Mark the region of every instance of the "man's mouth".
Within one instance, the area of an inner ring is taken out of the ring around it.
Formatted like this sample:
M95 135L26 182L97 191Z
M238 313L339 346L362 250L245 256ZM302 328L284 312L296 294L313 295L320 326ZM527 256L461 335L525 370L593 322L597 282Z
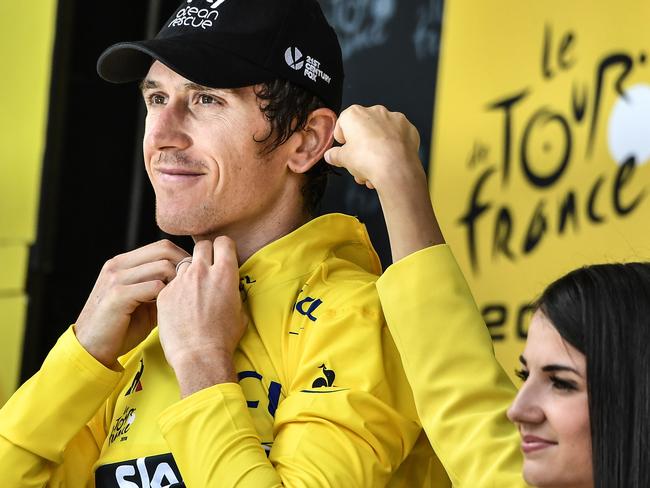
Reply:
M172 182L176 183L183 182L187 182L198 178L206 174L201 171L185 168L181 168L161 167L159 168L155 168L155 172L159 175L158 179L164 182Z

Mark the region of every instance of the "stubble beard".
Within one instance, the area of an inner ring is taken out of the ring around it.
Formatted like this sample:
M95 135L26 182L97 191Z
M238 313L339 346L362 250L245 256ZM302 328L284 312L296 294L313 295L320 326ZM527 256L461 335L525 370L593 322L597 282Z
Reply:
M208 235L216 232L218 226L219 218L218 211L210 205L203 203L189 211L185 210L177 212L167 212L163 211L158 201L156 203L156 221L159 228L168 234L178 236L187 236Z

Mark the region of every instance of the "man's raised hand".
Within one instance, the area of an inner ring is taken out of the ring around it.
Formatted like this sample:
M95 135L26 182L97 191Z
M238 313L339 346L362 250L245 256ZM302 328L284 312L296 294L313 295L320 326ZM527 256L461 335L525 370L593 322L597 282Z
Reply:
M409 181L425 178L418 152L420 143L420 138L417 130L403 114L388 111L384 106L365 107L354 105L342 112L335 127L334 138L343 146L330 149L324 156L329 164L347 169L354 177L356 182L375 189L379 192L390 191L396 181L403 180Z
M329 164L347 169L354 177L357 183L376 189L381 203L389 235L394 262L424 248L445 242L432 209L426 174L419 159L420 138L416 129L403 114L390 112L385 107L377 106L368 108L354 105L344 111L337 122L334 137L343 146L330 149L324 156Z

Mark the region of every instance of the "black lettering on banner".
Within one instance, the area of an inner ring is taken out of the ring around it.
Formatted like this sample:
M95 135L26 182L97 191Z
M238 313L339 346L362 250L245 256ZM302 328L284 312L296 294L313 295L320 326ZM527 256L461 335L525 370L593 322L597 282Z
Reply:
M587 207L587 211L590 221L595 224L602 223L606 220L601 214L596 213L596 202L599 191L601 187L604 182L604 177L600 176L597 180L589 194L588 202Z
M528 328L533 315L536 309L532 304L524 304L519 307L517 315L516 330L517 338L521 340L526 340L528 332Z
M562 235L566 229L567 225L571 220L574 230L578 230L578 220L576 206L576 198L575 191L570 190L565 197L560 205L560 214L558 226L558 234Z
M613 205L618 215L624 216L632 212L640 203L645 196L645 189L638 195L627 205L623 204L621 200L621 195L623 188L633 176L636 167L636 163L634 157L631 157L622 165L617 173L612 193Z
M521 146L521 153L520 157L523 171L528 181L537 187L542 188L549 187L556 183L564 173L570 160L572 144L571 139L571 131L568 123L564 117L558 113L552 113L548 109L544 108L534 114L524 130ZM564 153L560 162L556 170L547 175L542 175L535 171L531 164L529 150L529 139L534 129L539 125L544 125L554 122L562 129L564 144Z
M471 194L470 200L467 211L459 220L461 224L467 227L467 239L470 258L473 270L478 270L478 262L476 236L476 228L475 221L492 206L488 204L479 203L479 194L488 178L495 172L495 168L487 168L478 179Z
M492 254L494 258L498 254L502 254L511 260L514 260L514 255L509 246L512 233L512 219L511 214L508 208L502 207L499 211L495 223L493 249Z
M498 97L485 105L485 111L498 115L501 121L499 138L493 146L500 147L500 151L492 151L491 144L477 138L473 144L466 168L477 171L467 197L467 203L456 221L465 235L466 248L473 273L479 274L482 260L488 255L493 260L503 257L514 262L541 249L545 238L551 234L563 236L580 232L588 227L632 216L646 198L646 187L632 192L629 187L635 180L636 161L633 156L625 161L613 161L608 169L597 171L583 171L571 188L559 188L571 168L580 165L590 165L596 137L603 114L603 99L608 96L624 97L626 82L638 66L646 63L645 51L638 56L620 50L604 53L594 64L594 77L574 80L567 95L568 102L559 109L544 101L540 107L531 106L534 93L532 85ZM543 83L552 83L561 72L565 78L578 63L577 36L574 30L566 30L556 36L550 24L544 27L541 55L541 78ZM530 186L531 193L517 201L508 201L507 188L515 178ZM482 252L480 245L491 246L490 252ZM585 140L584 146L577 147L575 142ZM492 233L491 239L481 237L487 233ZM495 162L492 154L501 154ZM523 215L519 207L529 209Z
M510 331L506 328L511 314L507 303L489 303L482 306L480 310L484 321L489 330L493 342L498 342L506 340L511 336L518 340L525 340L527 336L529 325L536 308L531 303L525 303L519 306L515 306L512 315L515 316L514 330Z
M573 44L575 37L574 32L566 32L563 36L556 54L556 59L553 59L561 70L569 70L575 63L575 59L569 59L569 51ZM543 51L542 56L542 71L544 78L549 79L553 78L556 73L553 70L551 65L552 49L553 44L552 39L552 29L549 25L545 26Z
M506 306L503 304L490 304L484 306L481 311L484 320L490 332L491 337L493 341L500 341L505 339L505 335L501 332L493 332L493 331L502 329L507 321L508 315Z
M500 109L504 109L504 124L503 157L503 168L502 173L503 181L507 183L510 172L510 168L512 148L512 132L513 118L511 109L528 95L529 91L525 90L515 95L498 101L488 106L488 110Z
M625 53L615 53L605 57L601 62L597 68L594 103L588 141L587 152L588 156L592 155L597 127L600 115L600 106L603 95L604 83L605 76L612 68L623 67L622 71L616 79L614 83L615 90L618 95L624 96L623 82L630 74L634 65L634 61L631 56Z
M533 218L530 222L526 235L523 249L525 254L532 252L539 243L548 228L546 217L543 211L544 205L544 201L540 201L534 212Z

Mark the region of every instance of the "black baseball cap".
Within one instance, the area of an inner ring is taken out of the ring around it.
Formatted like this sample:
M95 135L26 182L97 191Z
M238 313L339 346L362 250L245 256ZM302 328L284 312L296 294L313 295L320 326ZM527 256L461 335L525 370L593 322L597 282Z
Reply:
M142 80L146 75L153 61L158 60L180 75L195 83L214 88L235 88L282 79L287 80L315 94L330 108L338 113L341 107L344 76L341 49L336 34L325 18L317 0L184 0L154 39L115 44L104 51L97 61L97 73L108 82L121 83Z

